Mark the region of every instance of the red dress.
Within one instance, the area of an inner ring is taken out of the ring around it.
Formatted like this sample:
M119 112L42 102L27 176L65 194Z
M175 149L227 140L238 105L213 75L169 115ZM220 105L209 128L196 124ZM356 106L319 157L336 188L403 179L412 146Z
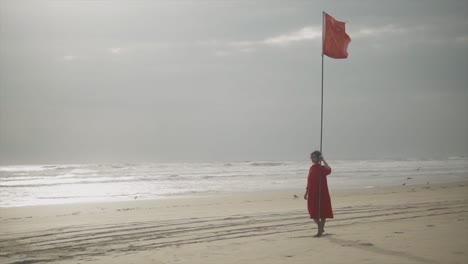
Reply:
M318 219L319 188L320 165L315 164L310 167L307 184L307 194L308 192L307 205L309 214L311 219ZM321 166L322 168L321 190L320 209L320 218L333 218L333 213L331 204L331 200L328 188L327 180L326 176L330 174L332 169L328 170L325 166Z

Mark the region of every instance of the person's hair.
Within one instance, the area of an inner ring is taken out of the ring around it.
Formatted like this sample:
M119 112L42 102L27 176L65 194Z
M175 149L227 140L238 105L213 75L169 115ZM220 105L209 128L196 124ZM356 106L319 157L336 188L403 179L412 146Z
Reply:
M317 150L313 152L312 152L310 156L311 159L313 155L317 155L315 156L320 157L321 156L321 152Z

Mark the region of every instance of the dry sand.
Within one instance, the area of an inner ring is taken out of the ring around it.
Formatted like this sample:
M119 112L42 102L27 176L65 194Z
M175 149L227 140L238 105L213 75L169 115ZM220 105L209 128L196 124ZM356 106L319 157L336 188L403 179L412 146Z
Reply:
M316 227L308 216L302 190L294 192L225 195L221 196L185 198L114 203L97 203L73 205L40 206L0 209L0 263L133 263L137 264L154 263L202 263L206 264L253 263L462 263L468 263L468 183L393 187L359 190L331 191L335 219L327 221L326 235L315 239ZM295 199L293 193L300 197Z

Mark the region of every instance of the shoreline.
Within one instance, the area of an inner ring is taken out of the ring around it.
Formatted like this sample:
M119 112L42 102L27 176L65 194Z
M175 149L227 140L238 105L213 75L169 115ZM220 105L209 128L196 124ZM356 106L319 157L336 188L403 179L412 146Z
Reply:
M237 197L246 196L246 197L264 194L283 195L287 194L296 195L302 198L305 189L293 188L288 189L276 190L239 191L227 192L218 192L204 193L185 195L172 195L162 196L158 198L139 198L131 200L100 200L84 202L57 203L51 204L22 205L16 206L0 206L0 211L4 209L24 208L28 208L56 206L84 206L96 204L112 204L142 202L154 202L172 200L207 198L226 197L239 196ZM372 186L372 185L360 187L338 188L333 188L329 187L330 192L339 194L342 193L347 193L364 192L367 190L374 190L400 188L414 188L426 186L431 186L435 187L440 186L448 186L462 184L468 184L468 181L451 181L451 182L419 184L396 185L388 186Z
M195 263L274 263L344 263L467 263L468 254L468 181L458 183L389 187L352 190L332 190L331 195L335 218L327 221L325 237L313 238L317 228L308 215L302 191L289 191L174 198L169 199L59 205L45 205L22 207L0 208L0 262L8 264L31 263ZM328 258L320 259L324 254Z

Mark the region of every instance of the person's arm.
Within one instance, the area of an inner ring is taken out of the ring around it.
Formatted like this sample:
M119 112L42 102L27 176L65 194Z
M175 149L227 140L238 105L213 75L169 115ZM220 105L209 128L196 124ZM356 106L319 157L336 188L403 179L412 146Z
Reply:
M321 159L325 168L329 171L331 172L331 168L330 167L322 155L321 158Z
M311 169L309 169L309 173L307 179L307 184L304 196L304 199L307 200L308 196L308 190L309 180L311 172Z

